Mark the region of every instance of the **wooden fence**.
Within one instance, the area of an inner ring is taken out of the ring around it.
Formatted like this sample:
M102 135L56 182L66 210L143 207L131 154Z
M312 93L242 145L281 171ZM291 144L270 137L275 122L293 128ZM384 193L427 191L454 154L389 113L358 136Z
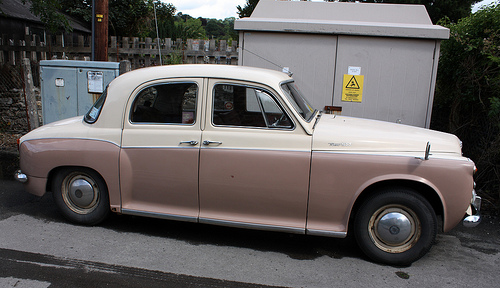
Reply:
M189 39L185 42L181 39L173 40L169 38L159 39L132 37L118 37L112 36L109 41L108 54L108 60L115 62L123 60L130 60L133 69L155 65L160 65L160 52L163 64L176 64L181 63L200 64L205 63L238 65L238 53L237 42L233 40L232 45L224 41ZM23 58L28 58L34 62L51 59L90 60L91 55L90 38L82 35L75 36L67 35L46 36L43 40L37 35L26 35L22 37L9 37L3 34L0 40L0 64L7 63L18 66Z

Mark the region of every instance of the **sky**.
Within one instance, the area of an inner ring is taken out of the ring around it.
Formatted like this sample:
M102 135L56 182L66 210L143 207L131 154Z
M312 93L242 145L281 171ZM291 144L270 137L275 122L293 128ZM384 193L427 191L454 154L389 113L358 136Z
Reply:
M193 17L196 18L200 17L207 18L224 19L228 17L233 17L238 18L237 11L237 6L245 7L246 0L162 0L163 2L172 4L177 8L177 13L180 12L184 14L188 14Z
M478 8L484 5L487 5L495 2L500 3L500 1L498 0L484 0L478 3L473 6L473 12L477 11Z
M207 18L224 19L228 17L233 17L238 18L236 6L241 5L243 8L247 0L179 0L161 0L167 3L171 3L177 8L177 12L181 12L184 14L188 14L193 17L196 18L200 17ZM481 6L487 4L495 2L500 2L499 0L483 0L483 1L475 5L473 9L474 13Z

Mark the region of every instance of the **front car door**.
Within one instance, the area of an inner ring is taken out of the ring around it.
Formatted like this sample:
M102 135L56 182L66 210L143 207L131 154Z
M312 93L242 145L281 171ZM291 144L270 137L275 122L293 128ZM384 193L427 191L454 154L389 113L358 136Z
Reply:
M197 221L199 209L198 200L198 177L199 151L201 139L202 99L204 83L204 78L172 79L148 82L138 87L130 98L125 115L122 139L122 147L120 155L120 178L122 201L122 213L127 214L141 215L190 221Z
M200 199L200 222L254 228L280 230L299 233L304 233L306 220L311 150L311 138L294 119L275 91L259 84L219 79L210 79L208 83L207 112L200 153L199 195Z

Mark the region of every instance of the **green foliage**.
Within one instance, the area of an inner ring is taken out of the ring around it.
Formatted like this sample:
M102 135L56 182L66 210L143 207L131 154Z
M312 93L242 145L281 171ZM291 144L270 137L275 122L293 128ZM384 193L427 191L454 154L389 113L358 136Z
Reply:
M61 29L70 32L72 29L69 24L68 19L60 12L62 8L61 2L58 0L29 0L31 3L30 11L35 15L39 17L42 22L46 24L47 29L53 33L54 33ZM22 4L26 4L27 0L22 0Z
M485 191L483 195L490 202L498 202L500 190L500 46L500 5L488 7L454 23L444 20L439 23L450 29L450 39L442 42L432 124L432 128L453 133L463 140L464 144L463 150L465 155L473 159L479 169L477 180L479 187Z
M361 0L363 2L372 3L383 3L406 4L420 4L425 6L431 19L433 23L437 23L441 18L448 17L451 21L455 22L462 18L470 15L472 5L482 0ZM340 0L340 2L354 2L359 0Z
M208 19L205 29L206 31L206 36L210 39L227 40L238 39L238 34L234 29L234 25L235 17L230 17L223 20L213 19Z
M239 5L236 7L238 11L239 12L237 12L240 18L249 17L250 17L252 13L259 1L260 0L247 0L245 5L246 6L242 7Z
M180 34L179 33L179 38L186 39L190 38L195 39L204 39L206 35L205 36L205 31L203 27L202 26L202 21L199 19L190 18L185 21L179 21L175 22L175 26Z
M155 7L158 25L158 37L163 38L181 39L193 38L202 39L207 38L221 40L228 40L237 39L238 35L234 30L234 18L229 18L222 20L212 19L194 18L189 15L180 12L176 14L176 9L172 4L163 2L159 0L109 0L108 12L109 28L109 34L113 36L134 37L147 37L156 38ZM68 21L64 15L68 15L90 26L92 18L92 0L21 0L24 2L28 1L32 3L31 8L34 14L40 16L41 19L53 33L64 29L69 32L71 28Z
M180 51L176 51L171 53L165 57L163 62L167 65L183 64L183 59L182 54Z
M76 19L81 21L85 23L90 23L91 17L92 17L91 13L92 7L92 0L59 0L62 12L75 18ZM35 0L30 0L33 1Z
M133 37L144 36L145 26L148 26L151 16L152 5L150 8L144 0L110 0L108 8L109 18L109 29L110 35Z

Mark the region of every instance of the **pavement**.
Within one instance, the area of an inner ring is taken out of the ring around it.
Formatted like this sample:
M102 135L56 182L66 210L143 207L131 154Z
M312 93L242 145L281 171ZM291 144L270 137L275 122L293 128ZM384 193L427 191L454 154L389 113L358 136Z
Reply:
M438 234L436 243L428 254L408 267L396 267L373 263L362 254L352 238L338 239L222 227L114 214L101 225L93 227L75 225L67 222L56 209L51 193L38 197L26 193L21 184L10 180L0 180L0 287L152 287L337 287L497 287L500 280L500 222L497 217L487 216L477 228L469 229L459 226L450 232Z

